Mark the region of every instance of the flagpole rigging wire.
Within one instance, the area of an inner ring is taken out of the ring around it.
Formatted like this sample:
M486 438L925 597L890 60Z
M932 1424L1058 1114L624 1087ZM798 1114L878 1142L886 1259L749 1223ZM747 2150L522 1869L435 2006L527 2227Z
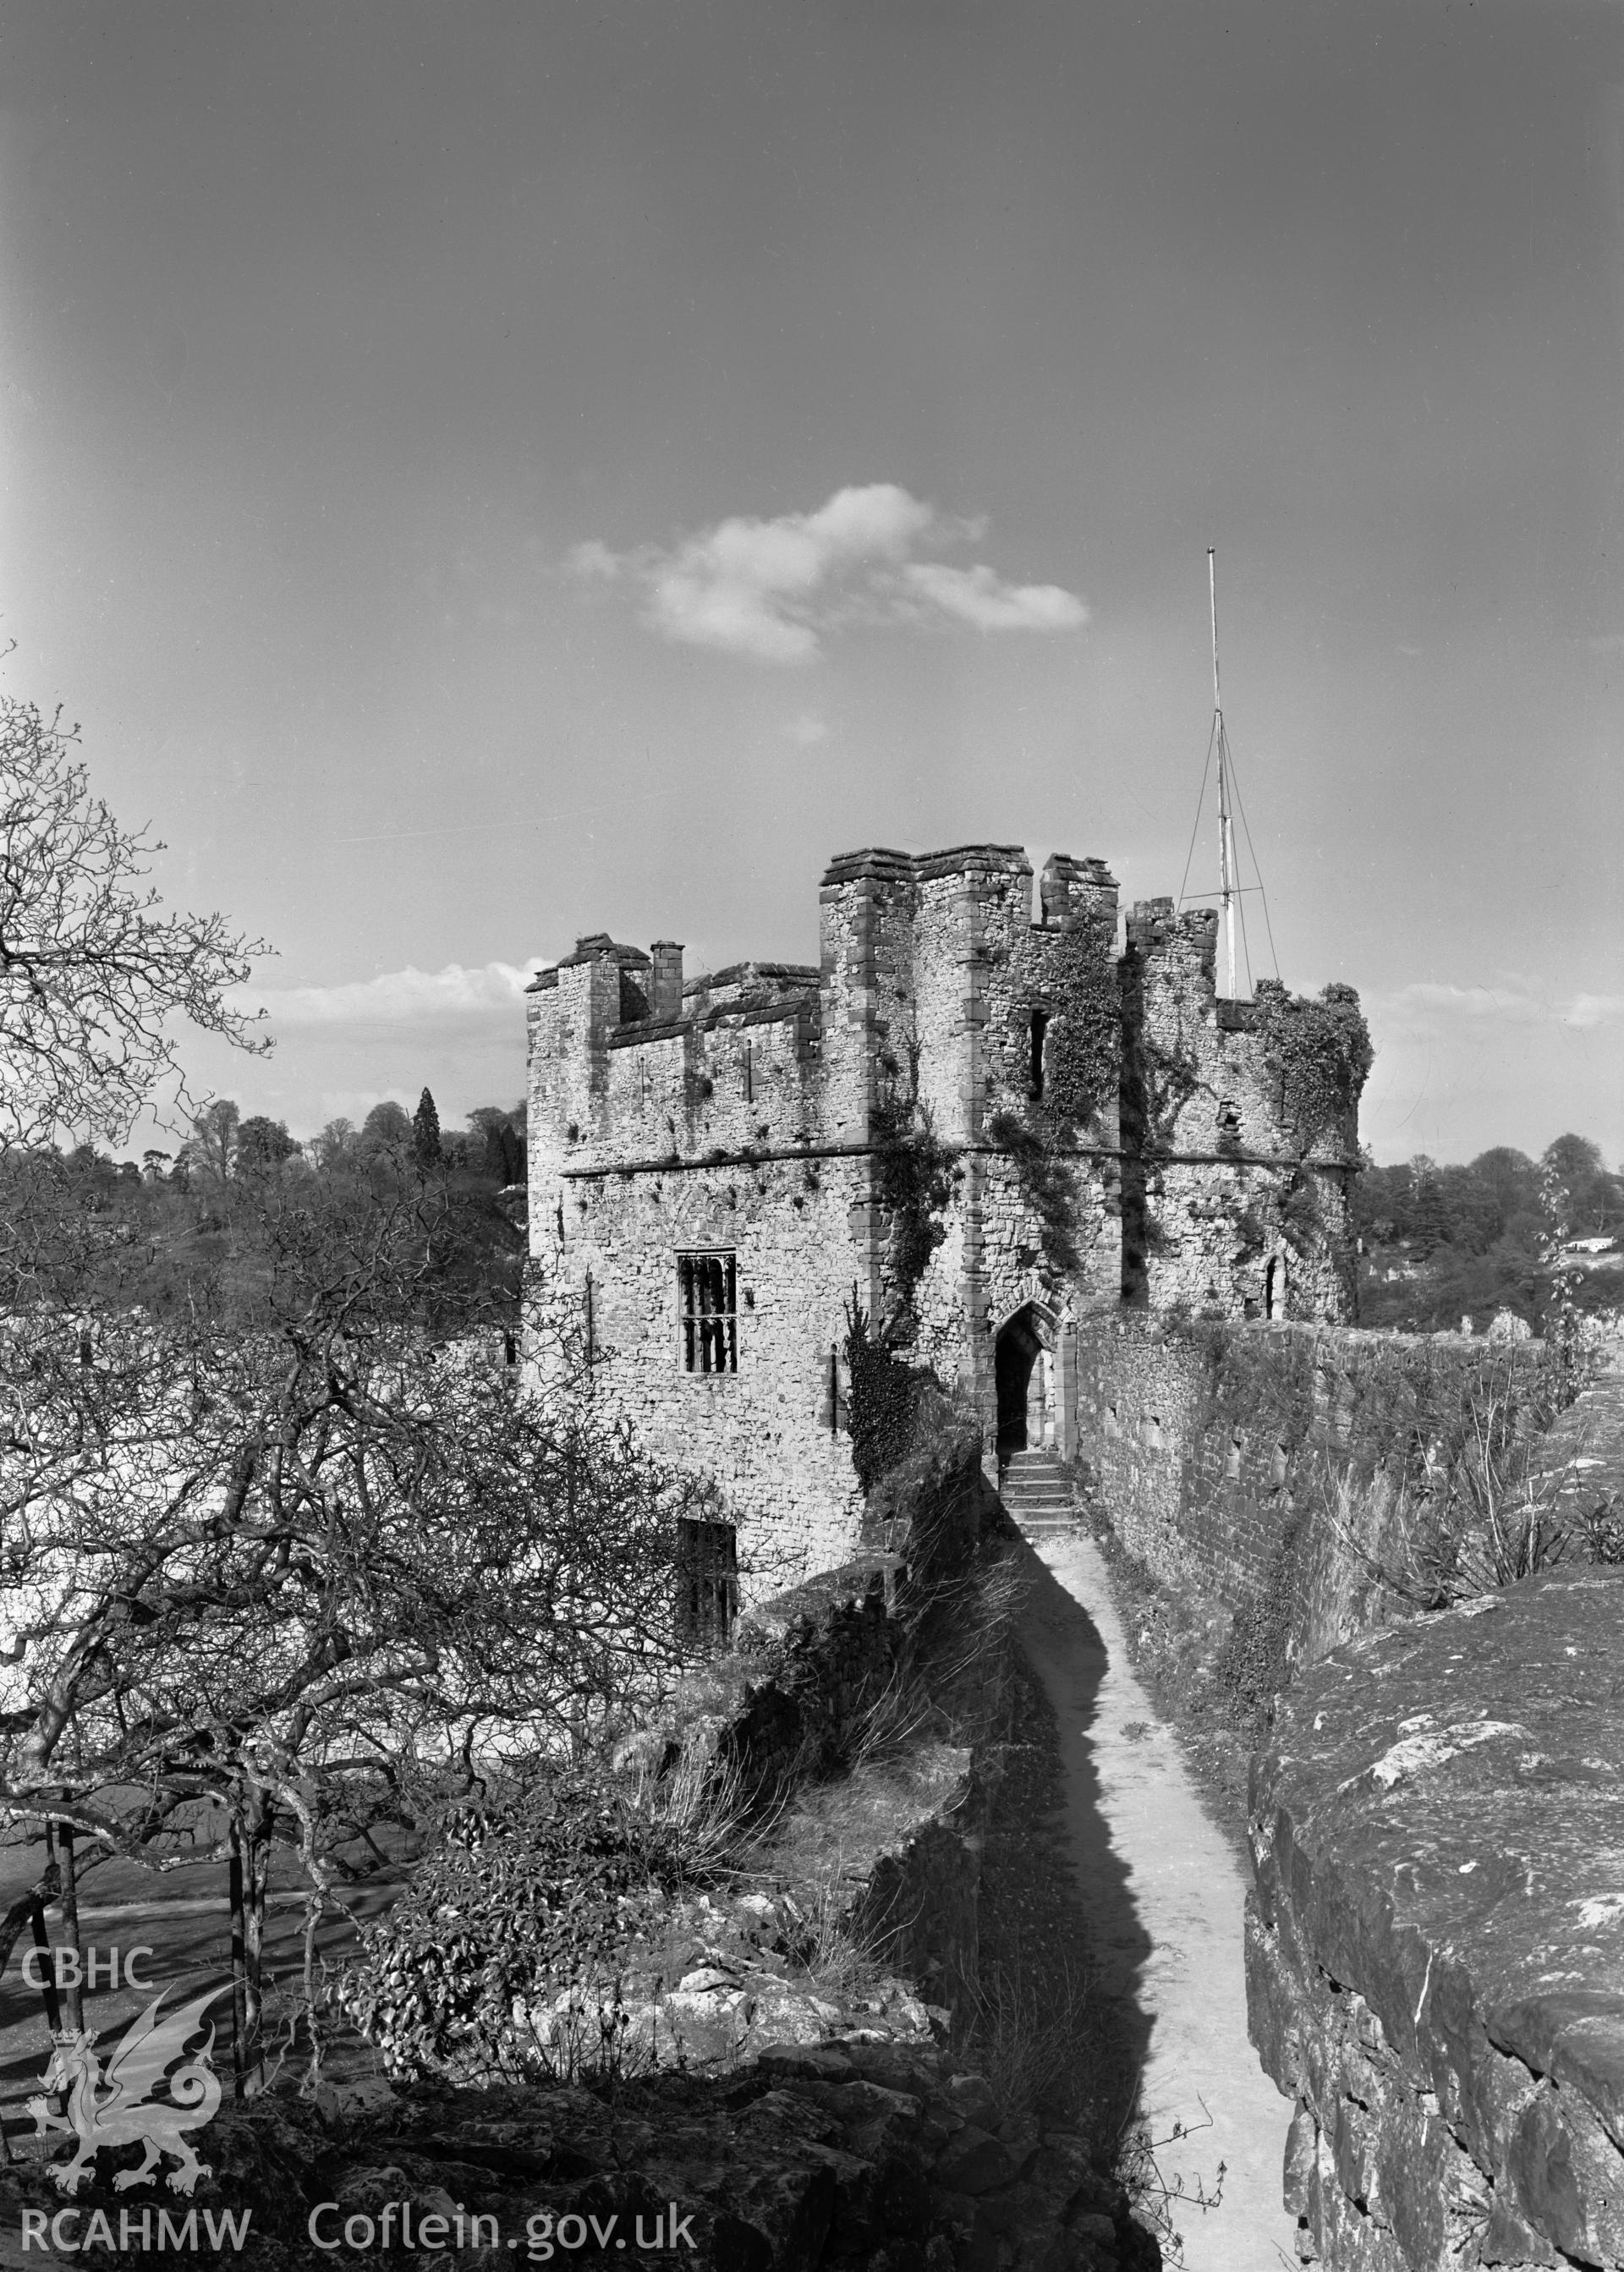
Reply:
M1188 881L1205 807L1207 788L1216 761L1220 837L1220 894L1225 935L1228 996L1235 999L1237 978L1236 926L1238 914L1247 997L1254 989L1243 898L1250 887L1261 899L1269 951L1278 979L1279 966L1267 899L1223 714L1216 583L1216 547L1208 547L1212 650L1214 710L1198 803L1177 905L1181 908L1188 896ZM1253 887L1243 886L1234 821L1238 816L1256 881Z

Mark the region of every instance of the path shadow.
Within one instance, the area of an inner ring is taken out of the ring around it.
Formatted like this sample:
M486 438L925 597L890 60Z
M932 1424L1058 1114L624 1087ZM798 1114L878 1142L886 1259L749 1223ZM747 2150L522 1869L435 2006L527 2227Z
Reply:
M1109 1659L1104 1641L1087 1611L1055 1578L1029 1541L1015 1549L1025 1589L1017 1630L1026 1674L1017 1700L1014 1747L995 1807L983 1874L982 1972L1008 1962L1048 1983L1056 2003L1087 1984L1079 2055L1095 2063L1082 2096L1093 2099L1096 2119L1119 2130L1134 2118L1153 2022L1140 1993L1151 1945L1106 1817L1092 1737Z

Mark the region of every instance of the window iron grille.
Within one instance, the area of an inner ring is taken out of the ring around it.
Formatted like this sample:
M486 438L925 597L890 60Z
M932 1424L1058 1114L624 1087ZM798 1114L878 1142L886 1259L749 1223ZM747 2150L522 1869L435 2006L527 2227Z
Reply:
M679 1347L683 1371L699 1374L737 1373L737 1274L735 1255L730 1253L684 1253L677 1257L679 1309Z
M706 1653L726 1647L737 1613L738 1590L736 1529L731 1524L683 1518L677 1522L676 1620L679 1642L685 1649Z

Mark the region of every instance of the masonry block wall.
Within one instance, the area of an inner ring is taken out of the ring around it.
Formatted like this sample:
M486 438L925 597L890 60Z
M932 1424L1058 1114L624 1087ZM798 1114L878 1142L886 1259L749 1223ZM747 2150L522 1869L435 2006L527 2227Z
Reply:
M1077 1347L1078 1452L1096 1475L1118 1536L1164 1585L1184 1595L1198 1590L1239 1615L1283 1588L1290 1655L1307 1662L1362 1628L1378 1611L1377 1590L1354 1544L1379 1555L1402 1494L1441 1485L1461 1454L1486 1387L1531 1404L1539 1394L1544 1347L1530 1343L1487 1354L1484 1343L1456 1335L1408 1335L1304 1324L1203 1322L1127 1311L1091 1323Z
M775 965L739 966L684 989L684 1015L671 1021L587 1020L591 1005L616 999L609 972L641 967L606 938L587 939L530 994L531 1361L543 1370L567 1363L663 1457L714 1476L739 1528L744 1595L760 1600L846 1558L861 1508L846 1439L839 1433L835 1354L860 1258L851 1256L851 1221L867 1202L867 1174L860 1156L823 1156L815 971ZM679 1255L731 1256L735 1371L689 1369L677 1267Z
M1119 960L1117 887L1103 861L1051 857L1033 902L1033 869L1020 848L980 844L924 856L872 848L836 858L822 879L817 967L749 961L684 983L681 945L660 940L650 953L595 933L535 981L528 998L531 1291L528 1348L533 1366L585 1363L592 1391L669 1456L712 1476L737 1529L745 1600L758 1600L846 1557L861 1514L849 1444L842 1347L852 1301L979 1418L991 1465L1000 1439L999 1335L1022 1319L1042 1356L1046 1437L1064 1457L1076 1449L1076 1348L1089 1324L1132 1303L1183 1303L1237 1318L1266 1301L1332 1315L1351 1297L1328 1240L1269 1279L1269 1258L1284 1245L1269 1192L1298 1172L1270 1130L1267 1087L1212 983L1211 920L1132 912L1127 952ZM952 1162L934 1244L917 1285L905 1284L880 1154L900 1132L944 1146ZM1081 983L1111 1006L1107 1079L1084 1110L1059 1125L1038 1111L1051 1043L1044 1034ZM1028 1131L1037 1131L1069 1197L1076 1261L1058 1269L1032 1176ZM715 1259L706 1295L730 1304L723 1364L693 1363L694 1259ZM1175 1045L1187 1069L1171 1102L1155 1085Z

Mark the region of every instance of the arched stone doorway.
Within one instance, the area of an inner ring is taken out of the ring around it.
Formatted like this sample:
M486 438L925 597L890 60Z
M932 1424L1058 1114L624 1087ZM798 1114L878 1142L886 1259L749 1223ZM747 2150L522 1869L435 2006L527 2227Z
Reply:
M994 1355L998 1410L997 1448L1000 1468L1017 1452L1055 1445L1058 1407L1053 1320L1039 1307L1029 1303L1014 1313L997 1334Z

